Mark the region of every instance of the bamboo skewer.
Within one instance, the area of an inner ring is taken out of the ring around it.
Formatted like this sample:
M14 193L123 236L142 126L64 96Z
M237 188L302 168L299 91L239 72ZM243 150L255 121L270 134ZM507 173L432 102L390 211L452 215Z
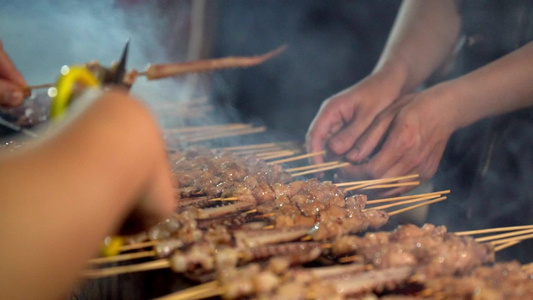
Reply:
M254 156L263 155L268 155L268 153L275 153L279 151L283 151L286 150L279 146L275 146L273 147L265 148L236 151L232 152L233 155L256 155Z
M295 161L307 158L316 156L323 155L327 152L325 151L318 151L320 152L315 152L297 156L295 157L273 161L269 162L269 164L280 164L282 163Z
M247 214L256 213L257 211L257 209L252 209L250 210L245 212L242 214Z
M498 252L505 249L515 245L521 242L519 241L510 241L510 242L502 244L498 246L494 247L494 251L497 252Z
M218 130L238 129L245 128L250 128L254 126L250 124L237 123L233 123L235 124L214 125L208 126L195 126L179 128L175 128L163 129L164 133L186 134L187 133L195 133L207 131Z
M186 140L184 141L189 143L202 141L214 139L223 138L233 136L245 135L249 134L260 133L266 131L266 127L259 127L255 128L249 128L235 130L230 132L216 133L212 135L208 136L204 136L191 138L189 139L184 139Z
M522 265L521 269L524 270L533 269L533 263L527 263L529 264Z
M240 128L232 128L221 130L212 130L208 132L194 132L188 135L186 135L181 139L183 139L187 141L194 140L202 138L208 139L215 138L219 136L223 136L223 137L229 134L237 134L242 132L246 132L252 130L256 130L259 128L263 128L261 127L253 127L253 124L252 126L248 126Z
M475 240L478 242L482 242L496 240L509 237L521 235L531 233L533 233L533 229L527 229L525 230L515 231L513 232L500 234L489 236L477 238Z
M86 278L98 278L136 272L152 270L168 268L170 267L170 262L167 258L154 261L132 265L113 267L95 270L87 270L82 273L82 276Z
M220 285L218 281L213 281L206 283L181 291L167 295L154 299L155 300L177 300L184 299L182 300L189 299L202 299L202 297L198 298L198 296L202 296L207 292L214 289L218 289Z
M55 86L55 83L45 83L47 84L43 84L33 85L25 87L26 90L33 90L37 89L50 88Z
M267 213L265 214L254 216L256 218L266 218L270 217L275 216L278 214L276 213Z
M414 181L412 182L405 182L392 184L388 184L372 185L367 187L361 188L361 190L380 189L391 188L395 187L412 186L417 186L421 183L418 181Z
M239 199L239 197L228 197L226 198L214 198L208 200L210 201L238 201Z
M285 171L290 173L291 172L302 171L316 168L330 166L335 165L341 163L338 161L334 161L325 163L310 165L306 166L298 167L286 169Z
M232 147L216 148L212 150L217 150L232 151L239 150L258 149L271 147L280 145L277 143L266 143L264 144L254 144L250 145L234 146Z
M420 176L417 174L411 174L413 175L408 175L399 177L395 177L378 179L369 180L355 181L350 182L336 183L335 185L339 187L350 186L365 184L370 183L374 184L381 183L385 183L403 180L408 179L412 179L417 178Z
M381 210L392 207L405 205L406 204L414 203L422 201L430 200L438 197L440 195L437 195L433 196L429 196L417 198L414 199L401 201L389 204L381 205L382 206L370 207L364 209L376 209Z
M260 159L265 160L273 159L283 157L291 156L295 154L295 152L293 151L287 150L283 150L285 151L281 151L276 154L274 154L266 156L259 156Z
M157 253L154 251L143 251L141 252L131 253L118 255L114 256L106 257L95 258L88 261L88 263L93 264L100 264L109 263L142 258L154 257Z
M230 133L248 130L252 129L255 127L251 124L244 124L242 125L233 127L223 128L213 128L206 131L193 131L189 132L179 133L179 135L181 135L183 139L191 139L201 137L203 137L219 135L226 133ZM165 132L165 134L169 135L170 134L175 134L171 132L172 133Z
M120 249L120 252L122 252L139 249L145 248L152 247L158 244L160 242L158 241L146 241L148 242L137 243L129 245L122 246Z
M405 200L409 199L422 197L427 196L431 196L436 195L440 196L441 195L450 193L450 190L444 190L446 191L441 191L428 193L413 195L402 196L396 197L386 198L373 200L367 201L366 205L371 204L375 204L379 203L392 202L400 200Z
M338 262L341 263L347 263L352 262L363 259L361 256L357 255L352 255L354 256L350 256L339 258Z
M409 207L401 209L388 213L389 216L393 216L410 210L418 208L424 206L439 202L444 200L448 198L445 196L429 201Z
M346 167L347 166L351 164L349 163L342 163L340 164L334 165L332 166L319 168L292 174L293 179L295 177L296 177L309 174L316 173L329 170Z
M389 188L405 186L416 186L420 184L420 182L418 181L415 181L411 182L403 182L391 184L378 184L370 182L350 187L344 189L345 192L347 192L355 190L365 190L374 189Z
M523 235L515 237L511 237L509 238L492 241L490 243L493 245L498 245L507 243L513 241L520 241L533 238L533 234L526 234L528 235Z
M299 240L304 241L308 241L312 240L312 236L308 235L303 237Z
M522 226L502 227L485 229L456 232L455 234L460 236L465 235L474 235L487 233L500 232L510 231L517 230L528 229L533 228L533 225L524 225Z

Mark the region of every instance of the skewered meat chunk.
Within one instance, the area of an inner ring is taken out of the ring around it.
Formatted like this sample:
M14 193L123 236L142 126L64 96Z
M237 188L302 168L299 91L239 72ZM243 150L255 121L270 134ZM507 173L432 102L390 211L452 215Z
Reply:
M181 191L183 197L187 197L195 193L216 197L225 191L231 188L233 184L239 183L243 183L252 189L261 183L265 183L270 185L279 182L287 182L292 179L291 175L285 172L280 165L269 165L263 161L256 159L247 159L237 157L229 153L219 152L214 152L206 148L199 148L189 149L182 153L172 153L169 157L173 162L173 172L178 182L180 188L189 188Z
M494 258L494 252L491 246L477 243L470 237L461 237L447 232L444 226L437 227L427 224L420 228L414 225L404 225L389 233L367 233L364 237L350 236L341 237L334 243L332 248L333 254L340 256L350 253L354 253L362 257L366 263L370 263L377 268L386 268L402 266L419 266L417 277L420 280L437 276L459 274L465 274L484 263L492 262Z
M177 251L172 255L170 259L171 265L172 270L179 273L183 273L192 269L200 267L204 270L212 270L215 266L214 259L214 255L216 252L215 245L204 242L194 244L189 250L185 252L181 251Z
M426 287L430 288L435 294L441 295L449 299L507 299L516 300L533 299L533 278L525 271L521 267L519 263L515 262L509 263L498 263L493 266L482 266L473 271L470 276L458 277L448 276L430 279L424 283Z

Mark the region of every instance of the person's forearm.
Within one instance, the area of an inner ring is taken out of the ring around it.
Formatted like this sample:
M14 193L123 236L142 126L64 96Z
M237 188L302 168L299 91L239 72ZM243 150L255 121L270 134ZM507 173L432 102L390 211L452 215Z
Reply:
M442 83L442 87L436 87L447 91L447 98L453 108L451 112L455 117L455 123L457 128L465 127L481 119L513 111L533 105L533 68L531 64L533 60L533 41L521 48L475 71L451 81Z
M147 176L153 176L157 163L149 160L155 156L149 151L162 151L160 136L149 115L139 104L120 94L108 95L92 105L67 127L34 148L0 161L0 188L1 192L0 229L3 241L0 274L4 284L35 286L32 290L2 286L2 295L28 299L34 298L36 290L41 293L37 298L46 299L59 296L53 294L61 286L66 293L76 278L75 273L84 267L85 261L93 255L105 236L113 232L134 206L140 192L147 183ZM27 294L4 295L5 291L19 291Z
M394 74L395 78L400 78L396 83L402 86L398 87L405 92L411 91L429 77L451 54L459 36L460 26L460 18L454 0L405 0L401 7L395 24L391 32L386 46L373 72L384 72Z

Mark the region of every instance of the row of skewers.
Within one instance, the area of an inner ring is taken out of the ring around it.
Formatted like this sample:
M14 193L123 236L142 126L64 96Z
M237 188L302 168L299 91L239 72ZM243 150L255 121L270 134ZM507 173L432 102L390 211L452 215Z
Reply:
M380 180L335 184L316 180L296 181L283 163L293 161L261 160L261 154L280 150L281 144L270 144L239 146L222 149L193 148L168 151L178 187L176 195L181 198L176 216L139 235L129 238L129 244L120 248L125 253L116 256L97 258L89 262L96 267L83 273L87 278L97 278L135 272L167 268L203 284L168 296L161 299L199 299L217 296L229 299L244 298L289 299L328 299L393 297L392 295L417 298L469 298L477 292L475 288L464 288L463 292L448 289L444 283L467 277L480 286L491 287L490 296L523 297L533 291L531 282L517 263L489 265L494 262L494 253L515 245L533 234L533 226L486 230L478 233L509 231L502 234L475 239L464 234L474 234L479 232L448 233L445 227L427 224L422 227L411 225L400 226L393 231L369 232L362 236L355 235L386 225L390 216L415 208L444 200L448 191L373 200L368 201L365 195L348 195L351 191L374 187L388 188L403 184L415 184L416 175ZM502 288L496 288L487 281L488 274L496 274L500 270L513 273L513 284L522 287L514 294ZM150 261L122 266L100 267L119 262L129 262L141 259ZM384 210L410 205L388 213Z

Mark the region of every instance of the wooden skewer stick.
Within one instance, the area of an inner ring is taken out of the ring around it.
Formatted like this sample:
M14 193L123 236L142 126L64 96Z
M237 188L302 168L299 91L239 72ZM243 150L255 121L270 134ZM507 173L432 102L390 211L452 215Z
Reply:
M258 144L246 145L229 147L219 148L215 148L214 150L234 151L237 150L257 149L273 147L278 145L278 143L266 143L264 144Z
M381 184L371 183L371 182L346 188L343 190L346 192L362 189L361 190L375 189L388 188L396 187L405 186L419 185L419 181L415 181L413 182L404 182L392 184Z
M342 163L340 164L334 165L332 166L319 168L306 171L304 171L297 173L291 174L293 178L304 175L321 172L324 171L336 169L345 167L351 164L349 163Z
M239 197L229 197L227 198L213 198L208 201L238 201L239 199Z
M286 49L285 45L264 54L250 57L227 57L215 59L211 59L180 63L171 64L151 65L148 66L145 72L139 72L137 76L147 76L148 80L163 78L167 77L184 75L190 73L195 73L206 72L223 69L249 67L258 65L278 55Z
M407 179L412 179L417 178L420 176L417 174L411 174L413 175L408 175L399 177L395 177L378 179L370 180L354 181L350 182L336 183L335 185L339 187L349 186L365 184L370 183L374 184L381 183L385 183L404 180Z
M439 196L441 195L450 193L450 190L444 190L446 191L442 191L427 193L412 195L403 196L387 198L373 200L367 201L366 205L373 204L383 203L390 202L395 202L395 201L411 199L416 198L428 196Z
M331 162L323 163L299 167L291 168L284 170L287 172L291 172L302 171L316 168L330 166L335 165L341 163L338 161L333 161Z
M244 124L246 125L241 126L237 126L233 128L220 128L218 129L214 128L207 131L195 131L183 133L179 133L179 135L181 135L183 139L191 139L201 137L217 136L220 135L227 133L231 133L249 130L254 128L254 126L250 124L250 125ZM173 134L175 133L173 133L165 132L166 135Z
M405 200L389 204L381 205L382 206L371 207L365 208L363 211L367 209L376 209L380 210L392 207L405 205L406 204L414 203L422 201L431 200L441 195L435 195L433 196L429 196L417 198L409 200Z
M30 90L41 89L46 88L50 88L55 86L55 83L49 83L45 84L33 85L25 87L25 89Z
M92 279L105 277L123 274L128 273L138 272L152 270L170 268L170 262L167 258L153 261L134 265L120 266L116 267L112 267L98 270L87 270L82 273L83 277Z
M186 139L186 142L193 143L191 142L196 142L208 140L222 138L233 136L245 135L250 134L258 133L266 131L266 127L259 127L255 128L245 129L240 130L236 130L232 132L225 132L218 134L214 134L211 136L198 137L189 139Z
M129 245L122 246L120 249L120 252L122 252L139 249L145 248L152 247L160 243L158 242L160 241L146 241L148 242L137 243Z
M524 270L533 269L533 263L530 263L522 265L521 269Z
M189 135L184 136L181 138L185 141L195 141L198 139L205 139L205 140L214 138L218 138L219 136L224 137L228 135L237 135L244 132L244 133L249 131L259 129L252 126L247 127L219 130L213 130L210 132L194 132Z
M319 247L322 249L331 249L333 245L330 243L326 243L324 244L323 244Z
M259 158L263 160L267 160L277 158L291 156L295 154L295 151L285 150L280 152L279 153L267 156L259 156Z
M525 229L527 230L514 231L514 232L499 234L495 235L476 238L475 241L480 242L482 242L496 240L509 237L521 235L531 233L533 233L533 229Z
M411 186L417 186L421 183L418 181L414 181L412 182L406 182L391 184L386 184L374 185L362 188L360 189L362 190L379 189L383 189L396 187Z
M237 123L233 123L235 124L214 125L208 126L196 126L177 128L173 128L163 129L164 133L174 133L178 134L194 132L199 132L215 130L225 130L230 129L249 128L254 126L250 124Z
M267 213L265 214L254 216L256 218L266 218L271 217L277 215L277 213Z
M255 156L262 155L268 155L268 153L275 153L278 151L282 151L286 150L279 146L272 146L274 147L255 149L237 151L233 151L232 154L235 155L257 155Z
M525 235L514 237L503 239L493 241L489 242L494 245L504 244L511 241L520 241L533 238L533 234L529 234Z
M488 233L501 232L517 230L528 229L533 228L533 225L524 225L522 226L502 227L485 229L475 230L465 231L459 232L455 232L455 234L460 236L465 235L474 235Z
M401 209L388 213L389 216L393 216L410 210L418 208L424 206L439 202L444 200L448 198L445 196L429 201L409 207Z
M268 226L264 226L263 229L266 230L274 229L274 225L266 225Z
M364 258L360 257L362 256L356 255L352 255L354 256L343 257L338 260L340 263L344 263L353 262Z
M257 211L257 209L252 209L250 210L245 212L242 214L247 214L256 213Z
M142 258L152 257L156 256L156 252L154 251L144 251L140 252L132 253L118 255L109 257L103 257L91 259L87 262L89 263L94 264L100 264L109 263Z
M282 149L284 150L275 151L267 153L260 153L255 156L264 160L267 159L271 159L270 156L273 156L273 158L279 154L287 154L294 155L294 151L286 149Z
M494 251L497 252L498 252L504 249L508 248L517 244L521 242L519 241L510 241L512 242L505 243L498 246L494 247Z
M327 152L325 151L318 151L320 152L315 152L297 156L291 158L283 159L275 161L269 162L269 164L279 164L287 162L295 161L311 157L323 155Z

